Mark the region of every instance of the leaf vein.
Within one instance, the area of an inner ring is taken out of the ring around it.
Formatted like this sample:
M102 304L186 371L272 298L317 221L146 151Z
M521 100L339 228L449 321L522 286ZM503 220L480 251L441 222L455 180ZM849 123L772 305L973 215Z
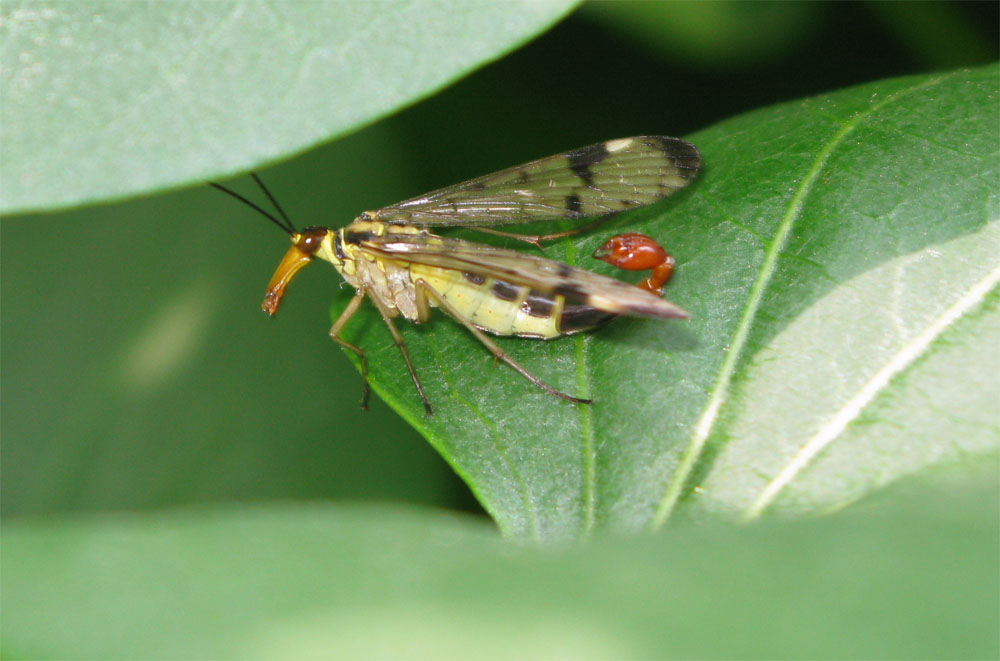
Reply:
M597 463L592 412L589 405L579 405L582 461L584 474L583 497L583 535L587 537L592 531L596 523L597 497ZM588 348L585 335L577 335L575 339L575 358L577 377L578 396L587 398L591 396L591 386L588 368ZM566 264L578 266L576 245L571 242L567 246Z

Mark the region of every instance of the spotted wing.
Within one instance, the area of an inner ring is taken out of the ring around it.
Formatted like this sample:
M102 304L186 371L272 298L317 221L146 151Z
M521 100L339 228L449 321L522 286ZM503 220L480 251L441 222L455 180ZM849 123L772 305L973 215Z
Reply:
M701 168L701 156L695 146L678 138L659 136L640 136L607 141L527 163L432 192L385 208L371 214L375 219L390 223L422 226L499 225L600 216L653 203L686 186Z
M490 278L505 283L527 286L539 292L561 295L613 314L662 318L681 318L689 316L683 309L649 292L631 284L542 257L453 238L433 235L387 234L380 237L366 238L357 244L360 250L376 257L398 260L406 263L427 265Z

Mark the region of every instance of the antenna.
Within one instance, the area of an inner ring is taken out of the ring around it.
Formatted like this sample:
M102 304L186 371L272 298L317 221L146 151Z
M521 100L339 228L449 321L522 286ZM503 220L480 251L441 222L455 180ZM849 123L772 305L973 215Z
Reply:
M292 235L296 233L294 226L275 199L264 185L260 179L255 173L251 173L251 175L273 204L278 211L284 221L283 222L270 213L261 208L260 206L226 187L214 182L207 182L213 187L229 195L253 209L268 219L288 234Z
M277 210L284 221L287 227L294 231L295 230L294 226L285 212L278 202L255 172L250 172L250 175L260 188L265 194Z

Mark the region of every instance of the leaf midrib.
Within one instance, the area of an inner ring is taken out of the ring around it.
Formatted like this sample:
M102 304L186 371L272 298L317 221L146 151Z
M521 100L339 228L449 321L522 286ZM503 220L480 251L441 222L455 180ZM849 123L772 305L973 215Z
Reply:
M586 537L591 534L596 524L597 494L597 463L593 421L592 405L577 404L583 469L583 515L581 537ZM593 395L588 365L588 345L585 334L578 334L574 337L577 384L577 396L587 398ZM578 267L578 256L576 243L568 242L565 260L567 264Z

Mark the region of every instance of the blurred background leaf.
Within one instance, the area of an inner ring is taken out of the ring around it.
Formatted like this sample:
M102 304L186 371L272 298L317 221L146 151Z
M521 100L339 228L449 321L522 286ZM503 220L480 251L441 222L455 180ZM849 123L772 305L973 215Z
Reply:
M5 571L3 637L8 658L234 658L519 658L992 658L997 650L998 574L995 567L1000 534L995 460L937 472L859 508L820 520L764 523L753 527L676 527L657 537L603 538L585 546L554 552L505 544L477 521L404 508L318 504L292 507L276 504L236 509L218 507L141 515L89 515L70 521L24 521L5 526L2 548Z
M830 9L821 3L781 2L753 3L709 0L702 2L639 2L626 0L622 2L595 2L584 5L580 13L625 35L638 45L666 61L683 61L695 66L720 70L752 68L766 62L780 58L782 54L801 46L815 35Z
M667 61L682 61L696 67L717 70L753 71L765 66L775 70L777 61L796 51L826 52L826 58L816 58L824 65L816 74L824 75L823 69L850 68L834 60L866 58L879 48L862 42L866 36L878 34L888 46L931 67L947 68L995 59L992 34L969 20L975 11L985 11L986 5L973 9L971 3L937 2L897 2L873 1L848 9L821 2L810 3L781 1L761 3L739 2L728 0L705 0L698 2L649 2L625 0L619 2L593 2L583 5L582 14L615 30ZM828 40L831 30L843 30L846 41L836 44Z

